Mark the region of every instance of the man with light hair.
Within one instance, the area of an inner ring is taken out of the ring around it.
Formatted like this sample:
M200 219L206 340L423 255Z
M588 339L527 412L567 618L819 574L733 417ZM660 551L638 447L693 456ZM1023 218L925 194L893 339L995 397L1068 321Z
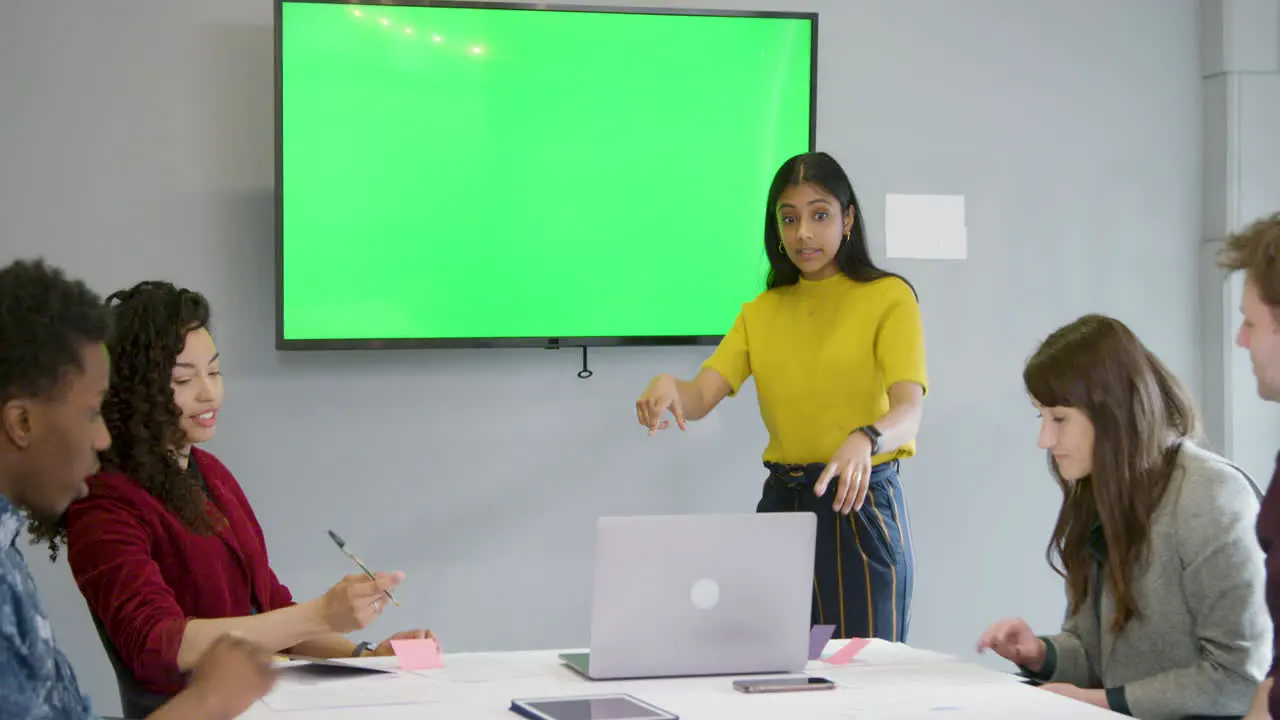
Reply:
M1242 271L1246 274L1240 306L1243 318L1236 336L1236 344L1249 352L1259 397L1272 402L1280 402L1280 212L1256 221L1242 231L1229 238L1219 256L1219 266L1233 272ZM1265 554L1267 574L1266 598L1273 621L1272 665L1256 696L1248 719L1280 718L1280 690L1272 687L1280 662L1280 652L1275 639L1275 627L1280 618L1280 454L1259 513L1257 527L1259 541Z

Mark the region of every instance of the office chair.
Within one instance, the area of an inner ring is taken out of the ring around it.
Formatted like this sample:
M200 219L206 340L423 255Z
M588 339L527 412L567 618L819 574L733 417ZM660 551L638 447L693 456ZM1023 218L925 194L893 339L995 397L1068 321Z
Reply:
M137 680L119 655L107 634L103 625L95 614L90 613L102 644L115 673L119 691L123 720L142 720L157 710L170 699L170 696L151 692L143 687Z

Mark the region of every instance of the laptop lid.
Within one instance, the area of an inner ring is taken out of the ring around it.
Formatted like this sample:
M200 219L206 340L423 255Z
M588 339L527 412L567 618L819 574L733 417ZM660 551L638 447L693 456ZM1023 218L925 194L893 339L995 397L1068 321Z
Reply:
M807 663L812 597L816 517L810 512L604 517L597 521L589 674L594 679L608 679L802 671Z

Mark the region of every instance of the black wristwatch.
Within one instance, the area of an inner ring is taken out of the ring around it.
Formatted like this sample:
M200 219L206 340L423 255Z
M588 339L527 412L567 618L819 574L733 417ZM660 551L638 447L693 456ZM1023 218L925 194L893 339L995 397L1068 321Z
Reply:
M367 651L371 652L376 649L374 645L367 641L363 641L358 643L352 653L351 657L360 657Z
M853 431L855 433L860 432L866 435L871 441L872 446L871 451L872 456L879 454L881 450L881 432L873 425L867 425L858 428Z

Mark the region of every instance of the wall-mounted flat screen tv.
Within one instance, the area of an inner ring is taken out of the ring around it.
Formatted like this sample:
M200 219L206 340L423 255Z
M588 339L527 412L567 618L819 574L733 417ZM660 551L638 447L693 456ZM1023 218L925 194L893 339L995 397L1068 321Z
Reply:
M367 3L277 0L277 197L276 297L277 347L284 349L706 344L726 333L741 305L762 290L767 267L762 240L767 184L784 159L814 147L817 16L811 13L706 11L469 2Z

